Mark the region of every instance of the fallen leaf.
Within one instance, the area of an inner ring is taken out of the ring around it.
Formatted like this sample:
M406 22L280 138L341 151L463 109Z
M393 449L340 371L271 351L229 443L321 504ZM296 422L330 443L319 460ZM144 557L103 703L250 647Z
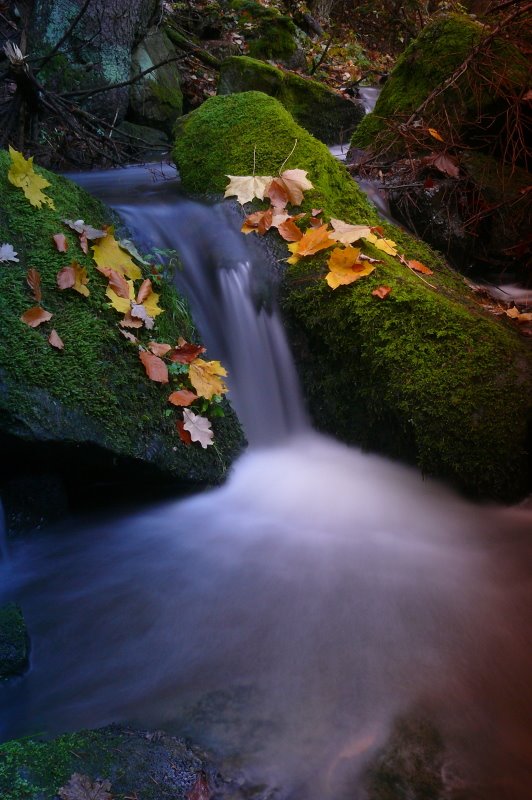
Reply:
M323 209L319 208L321 209L312 209L311 211L311 215L312 217L316 217L320 215L322 213Z
M152 284L150 279L145 279L141 285L137 295L136 302L141 305L152 292Z
M159 343L152 341L148 345L151 352L158 357L162 357L168 353L172 349L171 345L163 343Z
M270 208L265 211L259 211L252 214L245 218L241 231L242 233L246 234L255 231L260 235L264 235L272 225L273 217L273 209Z
M112 800L112 796L110 792L111 784L109 780L93 780L88 776L77 773L73 773L67 783L57 791L61 800Z
M41 284L41 280L40 273L36 270L34 268L30 268L27 272L27 281L28 285L32 291L34 299L38 304L42 298Z
M411 269L417 272L425 274L430 275L434 274L432 270L427 267L422 263L416 260L407 260L407 266Z
M34 328L51 319L53 315L39 306L35 306L26 311L20 318L21 321L30 327Z
M0 262L7 262L7 261L19 263L19 259L17 257L17 252L15 252L13 246L10 244L5 243L0 246Z
M213 434L210 421L206 418L193 412L188 409L184 409L183 414L183 429L189 432L193 442L199 442L204 449L213 444ZM197 795L198 799L201 798L201 795Z
M154 328L154 319L148 313L146 307L142 304L138 304L133 302L131 305L131 317L141 319L145 327L150 330Z
M98 267L107 267L115 270L119 273L133 280L137 280L141 278L142 274L139 266L133 262L129 254L120 248L119 244L113 235L114 229L110 227L103 238L99 239L96 244L92 246L94 261Z
M303 233L298 227L295 223L292 218L288 218L277 226L280 235L285 241L294 242L299 241L303 238Z
M335 245L333 241L330 237L330 232L327 225L323 225L318 228L307 230L298 243L297 253L298 257L311 255L317 252Z
M169 356L169 360L172 362L177 362L185 364L189 364L195 360L199 355L205 352L206 348L203 346L186 342L183 338L178 339L178 346L174 348Z
M359 257L360 262L361 261L367 261L368 263L375 264L380 264L384 263L381 259L377 259L370 257L363 253L361 253Z
M107 230L97 229L87 224L81 219L73 221L74 220L62 219L63 223L79 234L84 235L89 240L104 238L107 234Z
M186 800L211 800L211 794L206 777L201 773L197 778L191 790L187 796Z
M397 255L397 244L392 240L383 238L379 238L374 242L374 246L386 253L393 256Z
M227 387L220 378L227 375L225 368L221 365L219 361L205 361L197 357L190 365L189 374L189 378L191 383L198 395L204 397L209 400L216 394L223 394L228 391Z
M88 278L86 269L81 267L75 260L70 266L62 268L57 274L56 279L58 287L62 290L71 288L86 297L91 293L87 287Z
M342 285L348 285L370 274L374 271L375 267L368 264L359 263L360 250L349 245L343 249L337 248L332 251L331 255L327 262L330 270L326 277L326 281L331 288L335 289Z
M274 209L284 209L288 203L289 197L287 189L285 185L280 178L276 178L271 180L271 181L265 192L265 197L269 198Z
M127 281L122 274L113 269L104 267L97 267L98 270L108 278L109 286L118 297L130 300L130 283L132 287L132 283Z
M68 248L68 242L63 234L56 234L52 237L58 252L67 252Z
M123 318L119 323L121 327L124 327L137 329L143 327L143 321L140 319L136 319L131 316L131 312L129 311L125 313Z
M120 328L119 327L119 331L126 339L134 344L138 344L138 339L134 335L127 331Z
M432 128L427 128L428 132L431 136L439 141L443 142L444 140L443 138L438 131Z
M52 199L45 195L42 190L50 186L50 182L35 172L33 164L33 156L26 160L23 155L9 146L9 151L11 159L11 164L8 174L8 179L11 184L21 189L32 206L39 208L44 204L49 206L52 209L56 209Z
M141 263L145 266L151 266L150 262L144 259L140 254L138 250L132 241L127 239L119 239L119 245L122 249L126 251L132 256L140 263Z
M62 350L64 349L64 344L63 342L57 333L53 328L48 338L48 341L51 346L57 349Z
M435 168L440 172L450 177L455 178L459 178L459 169L458 162L453 158L442 153L429 155L423 159L424 163Z
M280 176L280 179L285 186L289 202L293 205L300 205L303 199L303 191L314 188L312 183L307 179L307 171L300 169L285 170Z
M176 425L178 431L181 439L185 445L192 445L192 439L190 433L184 427L184 420L177 420Z
M371 292L372 295L381 299L385 299L392 291L392 287L381 285Z
M278 228L280 224L281 224L285 221L290 218L295 219L295 217L291 217L291 215L286 212L286 209L275 209L274 207L273 212L272 223L272 227Z
M188 406L196 400L198 399L198 395L186 389L181 389L183 390L176 391L170 394L168 401L174 405L179 406Z
M518 321L520 324L525 323L532 321L532 312L521 312L514 306L505 310L505 314L509 317Z
M372 232L369 226L365 225L352 225L340 220L332 218L330 221L334 231L329 234L332 240L345 244L352 244L362 238L370 236Z
M134 286L133 281L127 279L126 283L128 294L127 298L120 295L114 290L110 281L106 291L106 295L109 299L113 308L119 312L126 314L131 311L131 305L134 298Z
M147 351L141 350L139 352L139 357L145 368L146 373L151 380L156 382L165 383L169 383L168 368L164 361L160 358Z
M243 205L255 198L263 200L266 189L272 180L272 176L235 176L227 175L230 181L226 188L224 197L236 196L239 203Z

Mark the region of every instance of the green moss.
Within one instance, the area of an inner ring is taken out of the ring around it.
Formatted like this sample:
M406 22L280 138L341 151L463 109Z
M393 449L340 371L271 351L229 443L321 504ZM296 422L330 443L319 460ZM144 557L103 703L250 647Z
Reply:
M303 259L286 270L281 298L304 387L316 426L346 440L417 463L425 473L444 477L473 494L511 499L526 491L528 478L526 441L530 404L530 350L511 327L482 312L460 278L430 248L396 227L381 222L387 236L398 242L400 252L431 267L436 274L422 278L368 244L365 252L382 260L371 277L333 291L324 281L326 255ZM315 189L306 193L303 208L322 207L327 217L336 217L351 223L377 224L378 217L347 172L318 141L301 129L279 103L263 94L254 92L210 99L184 121L174 151L186 190L196 193L223 192L229 175L252 174L254 146L258 148L256 174L276 174L297 138L298 145L285 166L306 169ZM384 302L372 296L371 291L382 283L392 287L392 293Z
M296 27L290 18L281 14L274 8L264 6L251 0L232 0L231 7L238 12L240 24L252 23L251 30L243 26L242 31L248 44L250 56L254 58L281 61L288 61L298 48L295 39Z
M483 25L463 14L449 14L438 18L426 27L408 47L398 60L377 101L374 111L365 118L353 135L352 144L356 147L367 148L373 144L376 136L387 128L387 121L395 123L406 118L421 105L433 90L444 82L466 58L473 48L487 32ZM444 92L439 103L444 105L450 123L476 118L480 109L488 111L495 98L494 90L488 84L494 73L499 76L499 80L517 88L518 94L527 81L528 68L526 60L512 44L497 38L483 49L476 60L474 72L467 70L458 82Z
M233 414L214 423L218 452L183 446L175 431L175 419L164 414L168 407L164 388L148 380L138 358L137 348L120 335L117 313L111 309L105 295L106 281L95 269L90 257L81 252L76 235L61 223L64 218L82 218L98 227L109 220L109 214L103 206L65 178L40 170L51 183L48 194L55 202L56 210L32 208L20 190L8 183L6 175L9 163L8 154L0 150L0 179L3 189L0 205L0 242L13 243L21 262L0 264L0 312L2 319L2 336L0 340L0 423L4 429L30 438L93 442L118 454L147 461L185 480L217 480L237 448L241 436ZM184 303L166 280L160 290L163 313L158 317L153 335L158 341L175 342L179 335L191 338L192 324ZM25 277L30 265L41 273L43 294L42 305L54 315L50 323L33 330L21 322L20 315L34 304ZM73 257L88 270L90 297L86 298L71 290L60 291L56 284L56 275L60 268L71 263ZM52 235L59 232L65 233L69 246L68 254L59 254L53 246ZM57 351L48 344L47 338L53 326L65 343L64 351Z
M24 620L21 609L13 603L9 603L0 607L0 679L22 674L28 666L28 639Z
M227 59L221 64L218 94L223 95L252 90L263 92L277 99L290 113L299 124L322 141L329 144L338 143L344 136L344 131L350 130L358 124L364 115L363 106L343 98L319 82L285 71L246 56L235 56Z

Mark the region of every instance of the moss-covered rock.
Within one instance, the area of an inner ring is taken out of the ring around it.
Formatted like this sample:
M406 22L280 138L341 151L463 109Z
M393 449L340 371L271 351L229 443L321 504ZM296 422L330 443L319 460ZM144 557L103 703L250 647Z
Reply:
M144 800L185 800L192 796L193 787L204 786L216 791L216 797L229 800L243 800L247 795L232 781L221 778L205 753L179 739L157 732L141 731L112 726L107 728L65 734L49 742L36 736L0 744L0 797L4 800L54 800L58 795L58 790L69 782L73 773L85 775L92 781L110 781L112 796L117 798L138 797Z
M348 441L417 463L425 473L444 477L473 494L509 499L517 497L529 487L527 439L531 392L530 350L512 327L483 312L458 275L430 248L396 227L380 222L406 258L419 260L435 271L429 278L418 276L395 259L368 245L363 249L381 260L372 276L334 291L323 280L326 256L319 254L285 269L282 304L306 395L316 426ZM185 190L195 193L223 192L228 175L251 175L256 146L256 174L276 174L297 140L297 145L285 167L306 169L316 189L307 192L302 208L322 207L325 214L353 223L380 224L375 212L344 168L329 154L328 149L299 127L277 101L261 93L252 92L211 99L184 120L174 150ZM379 300L370 293L381 284L393 287L387 300Z
M449 14L437 18L427 26L402 54L384 86L372 113L368 115L354 133L352 140L353 147L370 148L379 134L387 129L387 122L396 124L407 119L414 112L436 87L440 86L464 61L471 51L488 32L480 22L462 14ZM529 80L529 69L526 58L517 48L502 38L494 38L479 54L475 61L475 71L467 70L455 84L446 89L437 102L436 108L445 108L446 123L460 127L476 121L484 115L494 114L496 104L500 106L500 91L519 94ZM492 79L496 74L500 90L495 89ZM431 125L436 114L433 106L430 110Z
M364 116L364 108L360 102L345 99L319 82L289 72L285 72L275 67L245 56L236 56L226 59L221 65L218 94L225 95L248 91L259 91L276 98L291 114L300 125L326 144L335 144L345 139L347 133L357 126Z
M175 120L182 114L183 98L180 86L179 74L175 63L168 63L147 74L132 85L130 97L130 115L134 121L143 125L159 127L164 130L170 132ZM133 52L132 57L132 75L137 75L151 68L155 65L176 57L177 51L165 32L156 28L151 28Z
M237 12L241 29L249 48L249 54L252 58L270 60L288 64L297 52L296 34L296 27L290 18L279 13L276 8L265 6L253 0L232 0L231 7Z
M0 341L0 438L5 446L24 451L24 459L12 451L10 459L36 467L44 457L49 468L53 453L60 454L54 467L69 470L75 464L79 479L92 463L97 470L98 454L105 453L109 464L121 458L140 474L154 473L188 482L218 482L243 441L240 428L231 409L226 405L227 415L213 423L217 448L185 447L177 434L175 414L168 414L166 387L148 380L139 359L138 348L120 335L117 312L110 308L106 294L106 281L95 268L90 256L82 253L76 234L62 223L63 218L83 219L96 227L111 221L109 210L68 179L37 169L52 183L47 191L56 208L33 208L20 190L8 183L9 155L0 150L0 241L12 244L18 253L19 263L0 263L0 315L3 323ZM166 279L160 289L160 304L164 309L152 332L141 333L141 338L173 343L181 335L188 339L195 335L186 305ZM25 279L28 267L38 270L42 280L42 306L54 315L51 322L31 329L19 317L35 303ZM90 297L84 297L72 290L59 291L56 281L57 272L74 259L88 270ZM58 253L51 237L56 233L65 233L69 247L68 254ZM64 342L63 352L50 346L47 339L53 327Z
M28 668L28 638L25 623L21 609L14 602L0 606L0 680L20 675Z

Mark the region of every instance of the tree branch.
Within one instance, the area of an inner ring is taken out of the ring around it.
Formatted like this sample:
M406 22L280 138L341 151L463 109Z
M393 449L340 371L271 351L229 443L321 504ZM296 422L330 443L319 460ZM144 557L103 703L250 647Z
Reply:
M115 89L126 87L136 82L146 75L167 64L177 62L182 60L185 56L179 56L170 58L150 67L136 75L132 78L128 80L113 84L109 84L103 85L90 89L66 92L59 95L64 98L73 98L75 97L83 99L101 93Z

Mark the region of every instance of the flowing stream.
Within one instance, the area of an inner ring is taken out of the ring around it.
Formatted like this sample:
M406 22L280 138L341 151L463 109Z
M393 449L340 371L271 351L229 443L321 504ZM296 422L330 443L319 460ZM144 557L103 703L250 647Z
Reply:
M530 538L532 515L523 509L476 508L412 470L317 435L309 426L274 299L275 264L265 263L225 210L198 206L180 198L175 179L138 168L79 177L85 186L115 207L145 247L178 249L185 267L177 281L189 298L211 358L222 358L231 375L231 397L252 444L221 488L114 517L65 523L15 546L3 568L4 585L23 605L32 637L32 670L18 684L2 689L7 714L4 735L55 732L126 720L191 736L251 782L277 787L277 800L354 800L365 797L362 776L369 760L385 743L396 715L423 708L444 734L449 762L460 763L462 775L481 800L529 800L532 757L532 709L530 629Z

